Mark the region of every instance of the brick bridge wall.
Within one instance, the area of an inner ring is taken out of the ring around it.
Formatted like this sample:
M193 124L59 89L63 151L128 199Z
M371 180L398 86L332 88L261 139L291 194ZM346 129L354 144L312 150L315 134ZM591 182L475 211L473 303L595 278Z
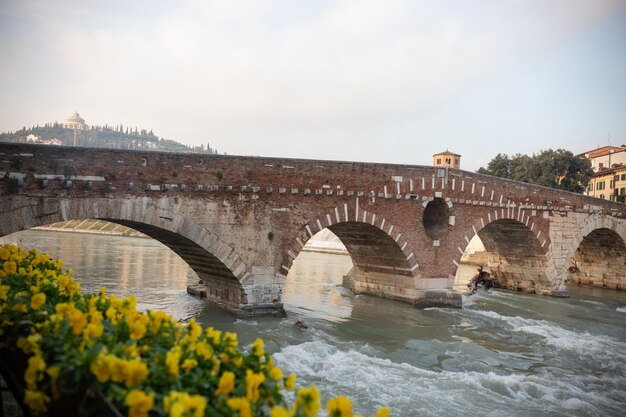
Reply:
M290 267L307 240L324 227L333 231L345 244L356 267L344 280L354 291L406 301L419 306L440 305L460 306L460 296L451 290L457 268L467 245L476 234L482 239L489 259L488 267L501 287L544 294L564 291L566 280L625 288L624 265L613 265L617 251L623 258L626 233L624 205L464 171L422 166L126 151L0 143L0 236L61 220L88 218L106 219L135 228L163 242L182 257L203 279L202 295L232 311L244 314L268 313L282 309L280 293ZM569 271L573 261L578 267Z

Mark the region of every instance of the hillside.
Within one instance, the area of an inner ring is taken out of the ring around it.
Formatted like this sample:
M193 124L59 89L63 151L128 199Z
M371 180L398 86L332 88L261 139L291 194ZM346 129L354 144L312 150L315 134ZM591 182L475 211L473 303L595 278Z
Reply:
M107 125L103 126L84 126L80 129L73 129L57 122L43 126L36 126L19 130L14 132L0 133L0 142L27 142L54 145L74 146L119 149L147 150L184 153L188 152L197 153L218 154L217 150L212 149L208 144L195 147L190 147L173 140L160 138L151 131L125 128L121 125L113 127Z

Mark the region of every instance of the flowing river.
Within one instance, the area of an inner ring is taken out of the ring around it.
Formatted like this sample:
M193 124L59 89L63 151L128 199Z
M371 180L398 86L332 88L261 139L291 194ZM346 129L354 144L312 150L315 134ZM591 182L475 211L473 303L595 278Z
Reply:
M197 277L179 257L158 242L149 239L29 230L11 235L0 240L38 249L62 259L86 292L96 292L102 287L119 296L136 295L140 309L164 309L183 321L193 317L202 324L238 333L241 345L245 348L257 337L263 338L269 351L284 371L298 373L298 385L318 385L324 402L332 395L348 395L355 404L355 411L368 417L381 405L391 406L393 416L626 416L626 292L570 287L570 298L560 299L500 291L484 292L463 299L463 309L417 309L405 304L362 295L357 296L340 286L341 278L353 266L348 256L301 252L289 274L283 295L288 316L284 318L237 319L187 294L186 285L197 282ZM293 325L299 319L309 326L306 330Z

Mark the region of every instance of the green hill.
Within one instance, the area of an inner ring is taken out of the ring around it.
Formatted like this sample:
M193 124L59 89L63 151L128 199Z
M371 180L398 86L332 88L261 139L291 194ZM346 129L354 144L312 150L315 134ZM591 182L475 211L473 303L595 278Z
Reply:
M0 142L27 142L44 144L119 149L147 150L186 153L197 153L218 154L217 150L212 149L208 144L195 147L190 147L173 140L160 138L151 131L125 128L121 125L113 126L86 126L82 129L74 130L56 122L42 126L36 126L19 130L14 132L0 133Z

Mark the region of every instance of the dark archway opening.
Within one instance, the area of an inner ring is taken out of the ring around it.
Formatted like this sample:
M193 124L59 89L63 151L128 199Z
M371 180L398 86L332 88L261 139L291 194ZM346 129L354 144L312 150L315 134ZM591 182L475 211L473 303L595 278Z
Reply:
M423 217L423 225L428 236L433 240L441 240L447 234L449 223L450 210L446 202L441 198L435 198L427 204L424 210Z
M587 235L576 250L568 268L569 282L573 284L616 289L626 289L626 243L615 231L605 228L595 230Z

